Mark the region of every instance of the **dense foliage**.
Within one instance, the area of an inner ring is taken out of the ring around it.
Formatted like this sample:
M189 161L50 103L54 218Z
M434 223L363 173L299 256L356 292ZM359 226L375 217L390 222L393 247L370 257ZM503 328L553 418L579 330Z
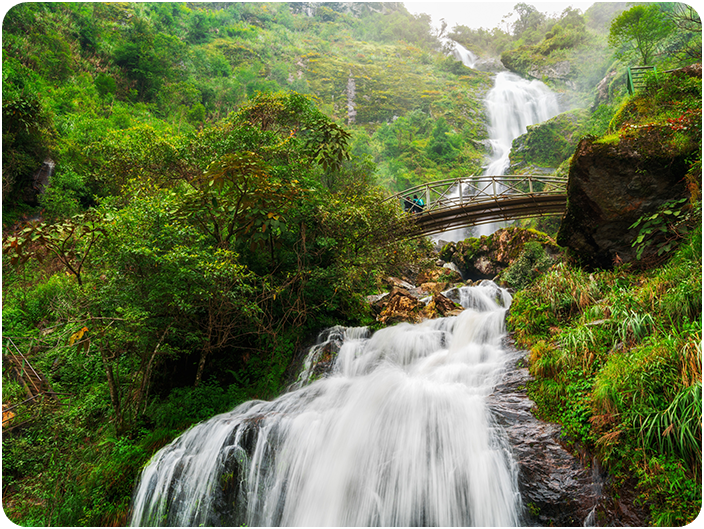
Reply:
M398 273L428 251L427 241L396 242L396 231L405 221L396 205L383 201L390 192L423 182L480 173L488 148L483 98L492 83L492 74L467 68L450 56L426 15L413 16L399 3L240 3L25 3L14 6L3 20L3 332L48 380L59 398L13 408L14 422L34 420L3 440L3 507L10 518L21 525L117 525L126 523L131 492L139 471L152 454L186 428L247 399L272 397L282 390L292 358L323 326L373 323L364 295L379 291L381 277ZM700 355L701 309L693 295L701 291L700 235L695 232L668 266L639 276L623 270L595 274L593 279L567 264L543 274L554 262L532 245L505 276L514 287L523 287L512 310L517 337L533 347L534 397L546 417L560 421L571 434L597 448L619 478L634 472L661 522L681 523L695 510L695 444L702 439L692 420L692 410L701 412L701 378L693 369ZM501 57L509 69L542 78L535 65L572 64L564 80L545 78L571 102L594 101L597 83L618 64L607 44L608 25L626 3L598 3L583 15L571 8L552 18L521 2L511 31L454 27L451 37L483 57ZM627 100L621 72L588 118L566 115L524 137L527 148L516 164L562 166L574 139L585 132L629 134L641 126L661 126L669 150L701 139L700 80L687 79L676 89L661 90L655 77L648 81L649 98ZM674 6L666 19L679 28L660 43L659 64L674 66L696 57L698 17ZM26 398L25 389L4 371L3 403L20 403ZM688 177L693 198L701 188L701 159L696 159ZM696 218L695 210L678 207L680 227ZM673 508L675 498L687 502L680 519ZM651 387L642 386L653 373L666 378Z
M561 423L566 438L593 452L611 474L610 493L616 495L634 486L637 493L636 502L650 512L652 524L669 526L689 524L700 512L702 495L701 484L702 445L701 348L702 341L701 149L691 160L687 179L690 199L675 200L633 224L640 234L634 242L640 253L645 246L658 244L658 261L666 263L653 268L653 259L589 273L566 261L556 265L515 296L509 320L518 344L530 349L530 369L535 379L528 390L543 418ZM683 150L701 144L701 78L681 74L667 78L651 76L644 90L625 100L610 124L610 132L599 141L616 141L625 136L637 138L640 130L658 131L657 146L674 157ZM644 155L655 148L643 146ZM657 232L666 236L658 239L652 236Z

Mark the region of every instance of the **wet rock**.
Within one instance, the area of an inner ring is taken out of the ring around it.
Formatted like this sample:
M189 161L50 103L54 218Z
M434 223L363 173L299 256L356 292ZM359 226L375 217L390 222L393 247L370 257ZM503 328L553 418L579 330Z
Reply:
M390 324L402 322L418 322L422 320L421 313L425 305L407 290L402 288L394 288L385 299L386 300L382 309L377 317L377 321L386 324Z
M450 299L441 294L435 293L423 310L423 312L428 318L432 319L440 317L444 317L457 315L463 311L463 308Z
M525 386L531 378L527 368L526 353L509 349L511 357L502 380L489 398L489 405L498 422L506 431L519 471L519 485L524 507L524 524L530 526L583 526L592 511L599 508L605 475L588 467L577 457L568 451L561 441L559 425L540 421L531 413L534 403L527 397Z
M472 280L493 279L519 257L526 242L533 241L540 242L551 257L561 252L556 243L546 234L533 230L512 227L500 229L488 236L482 236L478 238L470 238L463 241L449 243L441 251L440 258L455 265L461 273L464 280Z
M421 271L416 278L416 284L433 283L450 283L461 282L463 281L461 273L456 268L454 269L449 266L442 260L443 265Z
M689 165L687 159L695 153L689 150L677 152L663 139L668 133L665 126L639 127L632 133L624 133L613 141L605 141L589 136L579 143L570 166L568 185L568 206L557 236L558 245L569 247L585 265L597 268L610 268L616 263L626 263L636 260L636 249L631 246L639 232L639 228L630 228L640 217L655 213L666 201L687 197L685 178ZM644 251L643 260L656 256L658 244L653 243Z
M588 120L589 114L587 110L581 108L564 112L542 123L528 126L526 132L513 141L510 158L509 174L554 174L561 163L573 154L579 140L583 124Z

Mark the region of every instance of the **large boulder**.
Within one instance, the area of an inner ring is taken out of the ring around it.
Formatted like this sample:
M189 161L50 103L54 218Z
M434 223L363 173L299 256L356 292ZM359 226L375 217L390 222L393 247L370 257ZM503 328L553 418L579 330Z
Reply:
M386 325L402 322L416 323L422 321L423 317L422 312L425 306L419 299L415 297L406 289L396 287L386 296L382 300L383 306L376 320Z
M588 111L584 109L577 109L561 113L545 122L527 127L527 132L514 140L510 154L509 174L553 174L563 161L567 160L573 153L577 145L581 130L588 117Z
M637 251L631 246L638 234L638 228L630 228L641 216L653 213L666 202L687 196L687 190L684 178L688 168L687 158L691 153L674 151L670 145L662 140L664 132L660 126L635 128L633 133L599 139L588 137L580 142L571 162L568 184L568 206L557 237L558 244L570 248L585 265L600 268L610 268L614 263L634 261Z
M442 250L440 254L441 259L455 264L465 280L493 279L517 259L521 254L526 243L530 241L536 241L543 245L549 255L554 255L558 253L559 249L553 240L545 234L534 230L512 227L500 229L490 235L447 244Z

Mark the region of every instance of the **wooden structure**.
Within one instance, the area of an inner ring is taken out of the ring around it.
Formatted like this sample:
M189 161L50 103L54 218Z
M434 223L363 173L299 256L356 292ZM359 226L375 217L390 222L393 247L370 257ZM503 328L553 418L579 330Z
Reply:
M415 237L434 234L461 227L533 217L562 215L566 208L566 179L561 177L540 175L520 175L516 176L475 176L458 179L437 181L415 187L394 195L386 200L396 200L404 208L407 197L412 199L414 194L423 199L425 205L421 213L412 213L414 221L411 225L409 237Z

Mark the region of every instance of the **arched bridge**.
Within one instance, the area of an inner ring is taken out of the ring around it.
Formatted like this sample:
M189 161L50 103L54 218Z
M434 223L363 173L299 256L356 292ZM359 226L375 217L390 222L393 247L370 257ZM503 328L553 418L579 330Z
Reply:
M413 213L409 237L434 234L460 227L542 216L552 216L564 213L566 206L566 178L540 175L519 175L517 176L477 176L432 182L414 187L390 197L386 200L397 200L404 209L406 197L412 198L415 194L426 203L421 213Z

